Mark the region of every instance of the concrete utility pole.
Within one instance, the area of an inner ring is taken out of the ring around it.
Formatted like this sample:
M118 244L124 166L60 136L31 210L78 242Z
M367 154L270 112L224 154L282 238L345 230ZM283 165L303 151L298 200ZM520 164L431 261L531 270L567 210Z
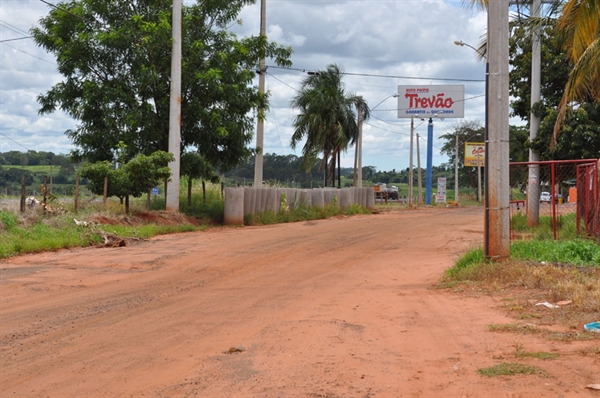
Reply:
M420 156L419 137L420 139L418 132L416 135L417 140L416 141L417 158L418 186L418 192L417 205L421 205L422 197L422 184L421 167Z
M535 226L539 224L540 173L540 164L529 165L527 195L527 222L529 226ZM531 82L531 104L532 108L541 98L541 59L540 28L538 24L532 32L532 59ZM531 142L537 137L540 123L540 118L532 111L530 114L530 127L529 138ZM531 12L531 17L535 18L539 18L540 14L541 0L533 0ZM540 160L540 156L539 151L529 148L529 162L536 162Z
M357 181L355 186L362 187L362 109L360 105L358 107L358 126L357 157Z
M180 168L181 136L181 69L182 47L182 0L173 0L172 31L172 48L171 71L170 98L169 129L169 138L168 151L174 155L174 161L169 163L169 167L171 172L171 180L167 182L167 190L166 211L179 212Z
M509 74L508 62L509 58L509 0L504 0L488 1L488 46L489 80L487 100L488 106L488 152L486 156L488 160L488 191L485 205L487 214L484 250L485 257L500 260L510 258L509 200Z
M409 167L409 171L408 200L407 202L409 207L412 207L413 185L413 147L414 125L414 116L411 117L410 140L410 144Z
M431 117L428 124L427 145L427 160L426 183L426 195L425 202L427 205L431 204L432 192L432 169L433 147L433 120Z
M456 204L459 204L459 172L458 167L459 147L458 134L457 132L455 139L455 165L454 163L455 171L455 200Z
M257 123L256 148L254 182L254 187L261 187L263 180L263 165L264 143L264 108L259 108L258 111ZM259 60L259 92L262 96L265 91L266 62L264 57ZM266 0L261 0L261 9L260 36L266 36Z

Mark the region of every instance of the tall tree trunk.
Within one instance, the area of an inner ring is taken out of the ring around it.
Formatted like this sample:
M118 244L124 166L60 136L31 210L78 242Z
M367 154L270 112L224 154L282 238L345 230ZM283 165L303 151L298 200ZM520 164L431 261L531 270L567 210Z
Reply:
M325 175L324 182L324 187L327 187L328 185L329 168L328 159L329 155L328 151L325 151L324 154L324 161L325 165L324 170Z
M341 152L342 151L338 150L337 155L338 161L337 159L338 165L338 188L341 188Z

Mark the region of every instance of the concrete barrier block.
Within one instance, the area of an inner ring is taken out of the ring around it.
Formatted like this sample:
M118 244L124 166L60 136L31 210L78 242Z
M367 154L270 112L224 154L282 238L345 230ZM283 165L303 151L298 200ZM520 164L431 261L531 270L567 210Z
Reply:
M374 187L367 187L367 193L366 208L371 209L375 209L375 194Z
M231 187L225 189L224 223L226 225L244 225L244 187Z
M323 208L324 206L324 191L321 189L312 189L311 192L311 200L312 206L317 207Z

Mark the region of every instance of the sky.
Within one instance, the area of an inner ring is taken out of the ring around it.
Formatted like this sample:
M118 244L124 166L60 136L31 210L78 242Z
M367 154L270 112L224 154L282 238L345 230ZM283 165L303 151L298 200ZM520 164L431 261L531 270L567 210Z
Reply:
M372 117L363 126L363 166L373 166L380 171L402 170L409 166L410 150L410 118L398 118L398 100L392 97L402 85L464 85L464 118L434 119L433 138L433 165L448 163L448 158L439 152L444 142L438 137L451 131L460 121L484 120L485 65L478 61L474 50L466 46L456 46L453 41L462 41L476 47L487 26L487 14L483 11L465 8L460 0L383 0L379 1L357 0L332 1L322 0L266 0L267 39L293 48L292 69L278 69L273 61L267 60L266 88L270 94L270 109L266 116L264 138L264 153L301 155L301 145L294 150L290 147L293 118L297 111L289 106L307 72L325 69L333 63L343 67L345 87L348 92L363 96L372 110ZM50 7L39 0L1 0L0 5L0 132L0 152L36 150L67 154L73 147L64 133L78 123L61 112L39 115L37 97L62 80L53 56L35 45L32 39L11 40L29 35L28 30L49 12ZM260 28L260 0L256 4L244 8L238 18L244 22L231 28L238 36L258 35ZM418 133L421 164L426 165L427 121L415 117L413 164L417 163L416 142ZM353 167L354 147L342 156L342 167ZM58 4L58 0L48 0L53 4Z

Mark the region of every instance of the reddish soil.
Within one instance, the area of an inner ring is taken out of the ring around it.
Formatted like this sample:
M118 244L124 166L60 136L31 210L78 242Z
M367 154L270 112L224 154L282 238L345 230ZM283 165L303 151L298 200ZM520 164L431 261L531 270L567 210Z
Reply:
M584 388L590 383L600 383L598 340L583 342L551 341L540 336L490 332L489 325L520 322L507 317L501 298L432 288L459 254L482 243L483 219L481 208L431 208L262 227L215 228L201 232L164 236L119 248L81 249L15 257L0 263L0 397L188 397L599 397L600 392ZM476 370L504 362L518 362L544 368L552 377L533 375L482 377ZM528 352L546 351L560 354L559 359L514 358L516 344Z

